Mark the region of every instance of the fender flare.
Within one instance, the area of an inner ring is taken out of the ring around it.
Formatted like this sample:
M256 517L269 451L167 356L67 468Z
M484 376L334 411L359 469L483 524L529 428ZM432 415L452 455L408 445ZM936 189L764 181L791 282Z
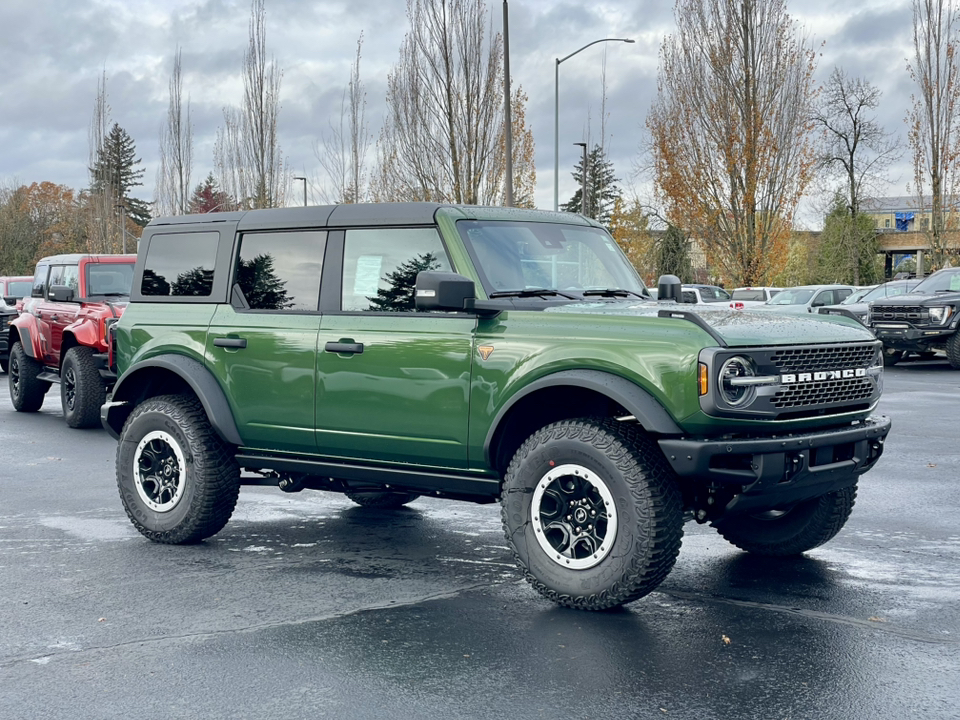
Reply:
M657 400L642 387L625 378L599 370L579 369L557 372L543 377L531 383L515 394L498 412L490 426L484 444L484 456L490 461L493 444L503 420L517 403L530 394L549 387L572 386L591 390L607 397L627 410L645 430L657 435L682 435L683 431Z
M111 399L101 410L102 425L117 440L123 425L133 408L131 402L140 400L144 381L149 379L152 368L172 372L188 384L200 401L213 428L224 441L237 447L243 444L226 396L213 374L200 362L187 356L172 354L165 354L152 357L134 364L124 372L115 385Z
M61 362L67 348L76 345L86 346L96 349L100 339L98 336L98 324L89 318L80 318L63 329L63 339L61 343ZM73 340L68 343L67 336L72 336Z
M40 333L37 327L37 320L32 314L24 313L19 316L16 320L10 323L11 333L17 333L17 337L10 338L10 348L11 350L15 341L20 341L27 356L42 361L44 354L39 346L40 340Z

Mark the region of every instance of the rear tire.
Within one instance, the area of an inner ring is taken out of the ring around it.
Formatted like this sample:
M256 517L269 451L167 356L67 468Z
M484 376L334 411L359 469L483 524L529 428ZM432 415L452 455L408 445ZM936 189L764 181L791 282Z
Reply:
M393 509L400 508L421 496L416 493L396 491L383 491L357 492L349 491L344 493L348 498L357 504L364 507L386 509Z
M732 544L745 551L760 555L778 557L797 555L822 545L832 539L843 527L850 515L856 499L857 488L855 484L841 490L798 503L787 510L735 516L713 523L722 537Z
M140 533L154 542L170 544L184 544L197 542L218 533L228 522L238 498L240 470L232 447L223 441L213 429L199 400L188 395L167 395L148 399L135 408L125 423L118 443L116 465L118 488L128 517Z
M43 403L46 392L50 387L50 382L38 380L38 376L43 370L43 365L35 359L27 355L20 341L16 341L11 349L8 381L11 400L15 409L20 412L35 412L39 410Z
M960 369L960 329L959 327L948 340L946 344L946 352L947 358L952 369Z
M64 357L61 369L61 381L60 385L61 399L64 417L70 428L91 428L100 426L100 409L106 399L106 387L96 367L93 357L94 349L84 346L76 346L69 349Z
M531 435L518 450L508 468L501 497L501 513L506 539L526 577L540 595L563 606L588 610L602 610L617 607L650 593L667 577L679 553L683 527L682 504L675 477L659 449L638 427L610 419L575 419L550 424Z

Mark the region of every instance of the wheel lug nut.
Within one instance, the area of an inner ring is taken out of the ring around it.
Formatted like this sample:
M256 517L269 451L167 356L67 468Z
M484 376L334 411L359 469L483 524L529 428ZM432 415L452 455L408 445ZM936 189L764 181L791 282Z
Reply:
M568 521L571 520L572 520L572 515L567 515L566 518Z

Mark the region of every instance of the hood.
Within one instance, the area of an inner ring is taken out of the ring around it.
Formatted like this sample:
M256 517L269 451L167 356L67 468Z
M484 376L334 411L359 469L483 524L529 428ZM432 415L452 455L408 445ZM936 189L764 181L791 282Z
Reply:
M762 303L751 307L751 311L756 311L786 314L799 314L810 313L809 306L804 304L800 305L773 305L766 303Z
M639 302L626 300L607 303L582 303L546 308L544 313L563 313L620 317L656 318L661 310L690 313L699 317L730 347L742 347L764 345L787 345L874 341L873 333L851 318L806 313L798 314L781 314L748 310L733 310L725 306L715 308L709 304L690 304L667 302ZM687 322L662 317L661 322Z
M929 302L933 304L950 304L960 302L960 293L952 292L942 292L933 294L925 294L909 293L893 297L878 299L870 304L877 306L907 306L920 305Z

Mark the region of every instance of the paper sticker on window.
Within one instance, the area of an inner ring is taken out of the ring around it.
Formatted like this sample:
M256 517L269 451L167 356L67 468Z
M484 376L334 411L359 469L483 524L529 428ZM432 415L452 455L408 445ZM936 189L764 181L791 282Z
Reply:
M380 276L383 256L365 256L358 257L354 283L353 294L357 296L369 297L376 295L379 288Z
M960 291L960 274L954 274L950 279L950 291Z

